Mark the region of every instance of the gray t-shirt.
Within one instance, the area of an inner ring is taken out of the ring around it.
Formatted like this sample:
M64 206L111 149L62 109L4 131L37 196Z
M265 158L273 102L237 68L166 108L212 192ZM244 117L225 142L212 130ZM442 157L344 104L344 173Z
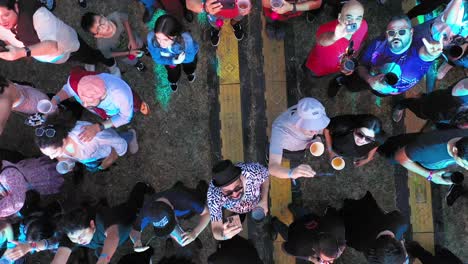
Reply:
M306 135L300 130L296 128L294 124L290 122L290 116L296 111L297 105L289 108L288 110L277 117L272 126L272 130L270 144L270 153L275 154L282 155L284 149L291 151L298 151L306 149L308 144L309 144L315 136L310 136Z
M128 20L128 16L126 13L118 12L113 12L106 17L110 20L116 25L116 32L112 37L108 38L97 38L97 48L103 53L106 58L112 58L112 52L127 51L129 42L128 36L124 26L124 22ZM133 32L135 39L137 38Z

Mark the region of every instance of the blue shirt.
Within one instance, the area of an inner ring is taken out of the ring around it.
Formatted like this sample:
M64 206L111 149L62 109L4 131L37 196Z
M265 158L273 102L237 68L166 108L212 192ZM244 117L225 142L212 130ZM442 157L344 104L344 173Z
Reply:
M424 61L419 57L419 50L422 44L423 45L421 41L413 41L409 49L401 54L395 54L391 52L389 43L385 38L381 37L373 40L363 54L360 61L360 65L364 66L369 69L369 73L372 75L377 75L383 73L392 72L399 76L399 82L392 87L398 90L398 94L406 91L410 89L414 86L421 80L428 70L432 63Z
M181 35L183 39L183 45L175 41L172 46L168 48L161 48L155 39L155 34L152 32L150 32L147 37L148 49L153 59L157 64L168 65L174 65L173 60L181 53L185 52L185 60L181 63L188 63L193 62L199 49L199 45L195 42L189 33L187 32L182 33Z

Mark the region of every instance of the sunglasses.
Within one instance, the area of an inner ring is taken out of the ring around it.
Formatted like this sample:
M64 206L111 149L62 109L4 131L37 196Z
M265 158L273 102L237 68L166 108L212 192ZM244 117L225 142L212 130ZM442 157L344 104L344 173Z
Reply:
M375 141L375 138L371 137L370 137L366 135L362 132L358 130L356 131L355 132L356 136L362 139L364 139L369 142L371 142Z
M243 190L244 186L243 188L243 185L240 185L238 186L232 190L230 190L226 192L222 191L223 195L228 196L232 196L232 194L237 193L238 193Z
M46 137L51 138L55 136L56 132L56 130L52 128L36 128L35 130L35 134L37 137L41 137L45 135Z
M387 35L391 37L395 37L398 33L399 36L403 36L406 35L407 31L409 31L409 29L401 29L399 30L390 30L386 31Z

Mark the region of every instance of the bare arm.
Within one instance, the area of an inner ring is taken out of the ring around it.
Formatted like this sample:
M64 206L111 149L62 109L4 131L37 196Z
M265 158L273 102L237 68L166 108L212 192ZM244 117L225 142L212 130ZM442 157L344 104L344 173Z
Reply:
M338 155L333 151L332 146L333 142L329 129L324 129L324 132L326 147L330 159L334 158L334 157Z
M225 238L223 236L223 222L219 221L213 221L211 222L211 226L213 237L217 240L225 240Z
M110 258L111 259L117 248L119 243L119 234L118 225L115 224L106 229L106 239L105 239L103 248L101 254L102 257L99 258L97 263L100 264L109 263Z
M285 168L281 166L282 155L274 154L270 152L269 159L269 165L268 170L269 168L270 175L274 176L278 178L286 179L290 178L291 179L296 179L302 177L308 177L306 178L314 177L316 173L310 166L306 164L302 164L295 168L291 169Z
M200 219L198 225L194 228L192 232L194 233L195 237L198 237L201 232L205 229L210 222L210 216L208 207L205 205L203 212L200 215Z
M201 0L186 0L186 5L187 9L195 13L200 13L204 12L202 2Z
M63 247L59 247L55 255L53 260L52 260L51 264L66 264L72 252L70 248Z
M3 134L4 129L6 125L12 110L12 106L13 102L7 97L0 99L0 135Z
M463 15L459 13L461 12L460 11L462 6L462 0L452 0L447 6L445 10L443 11L442 16L442 21L443 21L448 24L455 24L459 15Z
M429 177L430 171L424 168L415 162L410 159L407 155L405 150L405 146L396 152L395 156L395 160L401 164L404 167L409 170L426 178Z
M123 21L123 24L129 40L129 45L134 49L136 49L136 42L133 34L132 29L130 25L128 19L127 21Z
M118 155L114 148L112 148L110 155L107 157L102 161L100 167L101 165L102 169L106 169L112 165L118 158Z
M70 98L71 97L66 91L62 88L54 97L56 96L60 98L60 103L61 102ZM51 101L51 102L53 105L57 105L59 102L57 102L56 98L52 98Z
M458 97L459 96L464 96L468 95L468 78L466 78L458 82L452 90L452 96Z

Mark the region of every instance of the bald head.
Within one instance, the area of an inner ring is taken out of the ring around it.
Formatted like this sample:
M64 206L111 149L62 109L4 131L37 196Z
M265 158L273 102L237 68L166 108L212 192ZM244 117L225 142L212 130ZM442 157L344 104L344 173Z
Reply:
M364 9L361 3L355 0L351 0L349 1L343 5L341 12L338 17L339 22L342 24L346 24L348 29L348 25L352 25L355 24L355 26L350 26L349 29L348 33L351 34L355 33L360 27L363 20Z

